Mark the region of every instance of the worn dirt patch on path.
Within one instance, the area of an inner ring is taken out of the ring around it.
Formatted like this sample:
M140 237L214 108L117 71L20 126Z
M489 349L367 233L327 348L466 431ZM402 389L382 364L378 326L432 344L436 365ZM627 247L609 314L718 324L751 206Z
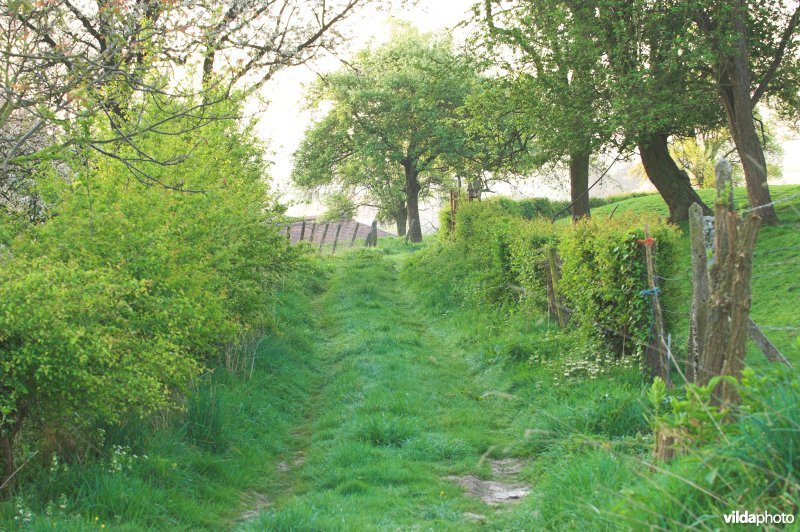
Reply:
M463 476L449 476L445 479L455 482L464 488L469 496L479 498L488 504L494 506L516 502L530 493L532 488L523 483L506 480L485 480L472 475ZM524 467L524 462L513 459L490 460L490 466L494 477L508 477L518 474Z
M531 490L527 485L519 483L509 483L490 480L484 480L472 475L464 476L450 476L446 478L462 486L466 490L468 495L478 498L491 505L499 505L514 502L529 494Z
M248 493L248 499L247 505L249 509L242 513L239 517L239 521L245 521L256 518L262 510L270 506L271 504L268 498L263 494L255 492Z

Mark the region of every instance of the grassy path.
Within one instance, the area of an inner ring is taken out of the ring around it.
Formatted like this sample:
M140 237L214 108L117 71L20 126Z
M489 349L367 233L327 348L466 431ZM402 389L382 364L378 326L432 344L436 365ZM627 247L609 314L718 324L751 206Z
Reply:
M402 291L394 264L377 253L354 253L338 261L329 288L319 299L322 385L312 400L306 422L295 430L298 451L279 466L281 482L287 489L268 510L243 525L245 529L342 530L415 528L460 530L476 525L493 510L480 500L466 496L462 487L444 477L451 475L491 476L489 461L480 458L490 450L500 454L504 415L488 401L482 401L465 360L435 323L426 323Z

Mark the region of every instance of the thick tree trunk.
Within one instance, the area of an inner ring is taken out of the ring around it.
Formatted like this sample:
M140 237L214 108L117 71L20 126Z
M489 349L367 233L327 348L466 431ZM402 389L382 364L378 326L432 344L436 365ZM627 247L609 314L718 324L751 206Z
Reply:
M751 98L751 76L748 55L748 40L745 19L746 6L744 0L737 0L734 15L734 29L738 35L735 45L735 53L729 58L722 74L719 86L720 97L725 109L731 133L743 166L747 191L751 209L766 223L776 223L778 219L772 203L767 180L767 167L762 144L755 126Z
M406 232L408 215L407 208L404 201L403 203L399 203L396 210L395 219L397 231L397 236L405 236Z
M590 152L582 152L570 154L570 173L571 211L573 222L581 218L590 216L590 209L588 188L589 184L589 164Z
M408 161L403 164L406 178L405 186L408 228L408 239L412 242L422 242L422 237L418 204L420 188L416 166L413 161Z
M668 135L659 133L649 135L640 139L638 146L642 162L649 179L661 195L668 207L671 221L675 222L688 220L689 214L689 209L693 203L698 203L703 208L703 212L708 215L713 212L706 206L692 187L688 174L680 170L670 155L668 147Z

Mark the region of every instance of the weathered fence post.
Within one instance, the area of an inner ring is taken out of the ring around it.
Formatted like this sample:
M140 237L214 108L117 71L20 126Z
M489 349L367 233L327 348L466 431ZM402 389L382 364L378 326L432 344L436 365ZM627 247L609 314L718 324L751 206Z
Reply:
M321 239L321 240L318 251L321 252L322 250L323 245L325 241L329 226L328 222L327 224L326 222L323 232Z
M365 247L373 247L377 245L377 220L373 220L372 224L371 229L365 240Z
M310 235L309 242L313 243L314 241L316 226L316 222L312 222L311 232Z
M305 219L304 219L301 226L301 230L299 242L301 242L304 240L304 236L306 227L306 223Z
M331 254L333 255L335 254L339 236L341 230L342 222L338 223Z
M352 248L357 237L358 231L360 226L360 222L355 222L355 227L350 241L349 248Z
M291 244L291 225L287 225L286 228L286 232L287 242L290 246Z
M709 275L708 271L709 255L714 258L714 217L703 217L702 207L693 205L689 210L690 233L692 256L692 275L693 293L692 312L690 322L690 332L686 368L686 380L690 382L698 382L698 368L702 355L706 333L708 289ZM748 315L747 320L747 332L750 337L770 362L779 362L787 366L792 367L788 361ZM732 201L732 197L729 193L727 201Z
M692 282L693 290L687 358L685 370L685 377L688 382L697 382L699 362L702 358L703 344L706 335L708 291L708 271L707 267L708 259L706 244L703 209L698 203L694 203L689 209L689 218L692 270Z
M645 250L645 257L648 281L648 290L641 292L645 296L649 295L651 300L651 329L650 336L646 350L646 357L653 377L658 376L664 381L668 388L672 387L670 375L670 354L666 343L662 309L659 294L660 290L656 281L655 264L653 253L653 247L657 242L649 236L649 228L645 225L643 242Z
M549 298L550 314L556 317L559 327L565 327L567 323L558 289L560 278L558 263L557 252L555 248L551 247L548 250L549 278Z
M717 178L717 198L715 207L714 256L708 270L708 296L706 300L704 336L697 343L701 343L695 381L704 386L717 375L732 376L738 380L743 370L751 299L751 279L753 251L761 220L753 213L744 221L732 210L731 167L727 161L721 160L715 166ZM724 381L719 383L714 393L714 401L723 407L738 402L739 397L734 387ZM704 329L699 317L704 313L701 308L694 317L698 323L693 327L698 330Z

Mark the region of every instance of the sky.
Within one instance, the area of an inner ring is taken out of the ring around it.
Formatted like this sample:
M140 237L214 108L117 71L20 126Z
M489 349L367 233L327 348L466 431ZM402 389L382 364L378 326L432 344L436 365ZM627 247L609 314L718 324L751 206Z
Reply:
M312 123L312 115L303 105L305 89L314 81L318 74L335 71L342 66L341 60L331 56L324 56L304 65L281 71L264 87L260 101L251 102L247 110L258 122L257 132L268 144L271 152L267 158L273 162L271 170L274 187L290 205L289 214L295 216L320 214L325 209L317 200L307 204L300 203L301 194L293 189L289 177L292 166L292 154L298 146L305 130ZM349 45L337 55L345 59L371 43L380 44L387 40L393 19L406 20L423 32L441 32L453 27L466 18L469 10L476 0L419 0L413 6L381 10L369 5L346 21L342 29L350 35ZM632 161L617 163L612 167L607 177L592 191L600 196L632 191L654 191L652 185L631 171L638 163ZM784 129L780 131L783 143L783 177L774 183L800 183L800 135ZM546 185L539 183L524 183L515 188L499 185L495 192L516 197L532 195L566 199L568 195L568 185ZM422 208L423 227L433 231L437 219L438 203L429 200ZM368 209L360 211L357 220L370 224L374 213Z

